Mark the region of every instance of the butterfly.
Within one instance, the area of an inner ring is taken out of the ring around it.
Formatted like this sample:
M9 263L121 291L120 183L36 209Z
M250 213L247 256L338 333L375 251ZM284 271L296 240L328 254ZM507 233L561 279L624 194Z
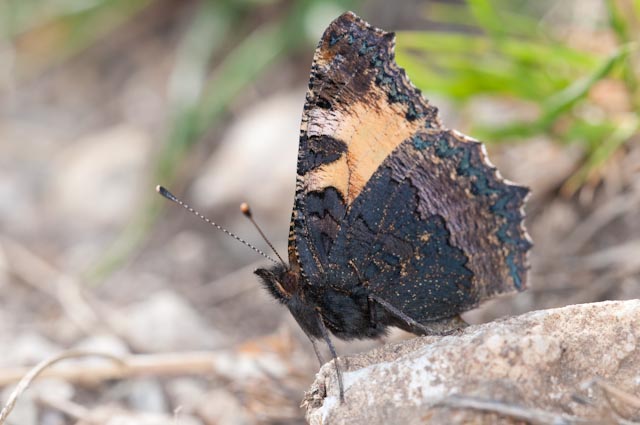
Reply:
M269 292L287 307L311 341L325 339L335 360L336 356L329 334L344 339L377 338L391 325L419 335L428 333L430 323L455 320L460 314L497 295L526 289L527 253L532 245L524 227L523 205L529 189L505 181L488 160L483 144L440 124L436 108L428 103L394 60L395 34L376 29L349 11L329 24L315 52L301 125L295 198L289 234L288 263L255 270Z
M301 124L294 205L288 239L288 261L254 271L274 298L286 306L311 341L318 358L323 363L316 341L325 340L334 359L342 400L344 393L341 371L330 335L347 340L380 337L392 326L420 335L432 333L433 329L458 327L460 314L497 295L525 290L527 282L528 252L532 245L525 229L523 207L529 189L504 180L489 161L483 144L441 124L435 107L425 99L394 60L395 35L373 27L349 11L332 22L325 31L315 52Z

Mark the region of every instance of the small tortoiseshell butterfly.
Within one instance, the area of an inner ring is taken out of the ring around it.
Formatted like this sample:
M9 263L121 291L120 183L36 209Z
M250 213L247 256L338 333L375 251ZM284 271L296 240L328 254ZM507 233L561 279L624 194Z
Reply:
M324 339L336 359L336 353L328 334L344 339L380 337L390 325L417 334L428 334L433 323L454 323L461 313L494 296L526 289L527 253L532 245L524 227L523 205L529 189L505 181L488 160L482 143L441 125L436 108L428 103L394 60L394 35L372 27L349 11L328 26L315 52L301 125L295 199L289 235L289 263L256 270L264 285L277 300L287 306L318 352L314 340ZM343 392L340 371L336 362L342 398Z

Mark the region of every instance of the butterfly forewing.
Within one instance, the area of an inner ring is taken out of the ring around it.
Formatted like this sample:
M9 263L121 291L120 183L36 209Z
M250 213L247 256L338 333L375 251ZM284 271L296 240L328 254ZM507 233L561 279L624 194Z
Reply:
M401 142L419 129L432 125L437 126L436 110L427 103L411 85L393 60L394 35L372 27L351 13L345 13L327 27L316 51L302 120L298 164L298 177L292 227L295 234L289 249L292 262L301 262L308 278L313 280L321 276L325 267L324 262L347 208L359 194L383 161Z

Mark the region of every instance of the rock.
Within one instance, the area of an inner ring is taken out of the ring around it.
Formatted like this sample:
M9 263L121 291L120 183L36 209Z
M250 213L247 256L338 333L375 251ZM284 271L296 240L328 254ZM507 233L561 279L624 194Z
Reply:
M295 90L266 98L240 112L238 117L226 132L218 147L205 165L202 175L198 177L185 197L195 208L220 221L226 227L260 247L264 247L251 223L239 211L239 205L243 202L249 203L256 219L280 252L286 252L286 241L294 194L300 119L305 96L303 90ZM225 251L229 258L259 258L235 240L219 235L217 239L220 251Z
M245 410L236 397L235 397L227 391L223 389L214 389L206 395L206 400L197 408L198 416L202 417L207 424L243 425L253 423L248 416Z
M127 386L128 400L130 407L137 412L162 413L168 411L168 406L163 389L158 379L150 378L133 379Z
M140 129L126 125L119 125L105 130L101 133L92 134L68 146L52 159L54 165L50 184L48 205L54 206L50 212L58 225L67 228L77 228L85 230L97 225L109 225L122 222L131 216L131 206L135 205L140 195L144 166L148 159L148 152L151 145L149 135Z
M165 385L167 394L172 406L179 406L183 412L188 414L193 412L198 405L204 401L207 390L207 386L206 383L194 378L188 377L180 377L169 380Z
M62 379L52 378L42 378L39 380L34 381L30 387L30 391L32 395L49 399L62 400L70 400L75 396L76 392L75 387L70 383Z
M243 112L229 129L218 148L205 167L205 172L194 183L192 191L188 196L199 209L209 209L231 204L238 205L243 201L248 200L255 211L263 213L276 208L278 212L288 216L291 208L289 196L293 193L295 186L296 160L301 111L304 100L304 91L295 91L274 96L262 101Z
M9 274L10 266L4 250L2 245L0 245L0 291L4 291L8 285L9 281ZM0 316L0 323L6 323L6 321ZM1 190L0 195L1 197Z
M101 333L99 334L91 335L76 344L75 348L82 351L111 354L118 357L122 357L131 353L126 343L118 337L114 335L106 333ZM85 359L80 359L77 361L101 363L105 360L101 358L93 358L89 357Z
M117 407L107 406L101 406L91 411L87 418L84 418L76 423L76 425L92 425L96 424L107 425L203 425L199 419L193 416L181 414L179 411L171 415L134 412L127 411Z
M51 410L45 410L47 409L39 411L39 425L67 425L66 416L62 412Z
M463 408L444 407L445 403L466 402L496 402L520 408L531 414L548 415L543 423L559 418L573 417L599 419L613 414L604 396L592 387L585 389L594 378L600 378L617 388L631 394L640 394L640 299L576 305L530 313L464 329L459 334L443 337L423 337L384 346L368 353L341 359L344 372L345 402L340 404L334 366L332 362L323 366L304 400L310 424L364 424L369 425L393 423L413 424L490 423L517 423L515 418ZM633 410L620 399L612 396L620 413L630 415Z
M16 337L13 341L0 351L0 364L14 365L33 365L62 351L62 348L57 345L38 333L28 331L23 333Z
M32 399L36 401L38 406L37 413L37 425L63 425L67 423L66 417L64 413L53 406L73 404L72 400L76 393L76 389L74 385L62 379L54 378L37 378L30 386L27 392ZM46 400L45 404L42 400ZM12 418L13 412L10 416Z
M223 340L222 336L216 331L208 327L204 320L194 308L184 299L172 291L161 291L150 295L148 299L128 307L122 316L118 321L118 325L130 344L138 350L149 352L162 352L179 350L202 349L216 348L217 344Z

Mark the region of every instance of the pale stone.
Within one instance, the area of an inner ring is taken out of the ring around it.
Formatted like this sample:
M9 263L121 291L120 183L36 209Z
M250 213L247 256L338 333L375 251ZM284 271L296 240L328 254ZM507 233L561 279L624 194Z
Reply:
M576 305L550 310L538 311L481 325L470 326L459 334L442 337L423 337L385 346L361 355L339 359L344 371L345 401L340 403L333 362L325 365L320 371L305 400L308 421L312 424L364 424L369 425L395 423L409 424L516 423L515 419L473 410L444 407L438 403L450 401L452 396L467 397L506 404L525 409L537 409L558 417L601 418L608 405L602 394L588 389L588 383L597 377L630 394L640 395L640 351L638 347L640 336L640 299ZM589 404L577 402L575 395L590 396Z

